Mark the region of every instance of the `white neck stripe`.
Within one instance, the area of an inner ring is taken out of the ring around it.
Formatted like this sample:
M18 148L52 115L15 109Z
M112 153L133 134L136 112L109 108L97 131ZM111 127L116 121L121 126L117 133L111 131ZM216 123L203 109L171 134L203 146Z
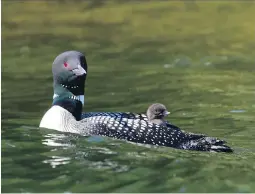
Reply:
M77 95L79 96L75 96L78 100L82 102L83 106L84 104L84 95ZM59 96L59 95L54 93L53 98L53 99Z

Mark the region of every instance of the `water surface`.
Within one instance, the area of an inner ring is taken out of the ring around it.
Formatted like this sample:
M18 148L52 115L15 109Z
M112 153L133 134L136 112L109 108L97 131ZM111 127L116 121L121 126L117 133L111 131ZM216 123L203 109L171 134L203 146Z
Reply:
M47 2L13 2L9 4L6 0L3 4L2 33L2 131L2 192L255 192L255 138L254 117L255 113L254 60L254 29L250 27L255 24L254 4L236 3L185 4L162 2L157 4L150 2L144 4L116 2L105 4L82 3L78 6L71 3L60 4ZM38 128L41 117L50 106L52 98L52 86L51 65L55 56L64 51L72 49L79 50L86 53L89 68L86 86L86 103L83 111L123 111L144 112L151 103L158 102L164 103L172 113L167 119L187 131L201 133L224 139L236 151L232 154L188 151L170 148L135 144L103 137L84 137Z

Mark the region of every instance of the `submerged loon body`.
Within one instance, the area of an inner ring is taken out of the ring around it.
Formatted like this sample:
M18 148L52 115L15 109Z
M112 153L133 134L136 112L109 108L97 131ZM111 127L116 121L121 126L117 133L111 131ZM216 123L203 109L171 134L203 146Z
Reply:
M160 125L150 121L146 115L142 114L118 112L100 112L82 113L82 108L84 101L84 89L87 72L87 66L85 56L79 52L75 51L67 51L56 58L53 64L54 90L54 94L52 106L45 114L41 120L40 127L56 130L63 132L67 132L79 134L84 136L97 135L121 139L137 143L139 143L166 146L181 149L203 151L232 152L232 149L226 145L224 141L211 137L200 134L196 134L184 132L179 128L169 123L166 125Z

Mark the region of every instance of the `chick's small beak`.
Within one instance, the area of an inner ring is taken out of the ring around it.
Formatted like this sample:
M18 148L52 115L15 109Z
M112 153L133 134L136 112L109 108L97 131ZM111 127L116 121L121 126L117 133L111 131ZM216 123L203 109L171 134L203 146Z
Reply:
M165 116L169 115L171 113L167 111L167 110L165 111L164 111L163 115L164 113L164 117Z
M84 74L87 74L86 70L80 65L77 66L79 67L72 70L72 71L75 75L80 76Z

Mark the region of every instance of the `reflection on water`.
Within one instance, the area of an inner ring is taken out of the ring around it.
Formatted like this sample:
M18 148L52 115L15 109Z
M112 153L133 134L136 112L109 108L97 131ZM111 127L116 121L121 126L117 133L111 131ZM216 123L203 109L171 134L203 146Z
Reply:
M61 142L61 138L63 140L67 138L66 135L62 134L47 134L43 136L46 138L42 140L42 143L45 145L56 147L54 146L58 147L57 146L61 147L61 146L65 147L66 145L66 147L73 146L69 143L68 143L64 142L66 143Z
M52 167L53 168L54 168L59 165L67 164L71 161L68 161L72 158L67 157L55 156L51 156L51 159L44 160L43 163L47 163L51 165Z
M107 160L95 162L90 164L89 167L93 169L98 169L105 170L110 169L114 171L115 172L124 172L129 170L128 166L124 165L120 165L116 162L112 161L105 159Z
M242 113L247 111L245 110L232 110L229 112L234 113Z
M62 150L64 150L70 148L75 149L75 156L74 159L84 159L88 157L89 157L89 153L84 151L77 151L79 150L74 148L77 146L71 142L73 141L71 140L77 139L77 136L75 136L68 134L60 134L54 133L52 134L47 134L43 135L44 137L42 140L42 144L52 147L51 151L53 152L57 151L59 146ZM102 161L96 161L92 163L88 163L88 168L105 170L108 169L114 170L116 172L123 172L129 170L128 166L124 165L119 165L117 161L112 161L109 159L105 159ZM59 156L55 155L51 155L49 159L44 160L43 163L51 164L52 168L56 168L56 166L61 165L68 164L72 158L68 157L64 157L60 155ZM89 147L90 151L96 153L100 154L113 155L119 154L115 151L113 151L108 148L95 146L96 147ZM91 142L102 142L104 138L96 136L92 136L87 138L86 137L86 141Z

